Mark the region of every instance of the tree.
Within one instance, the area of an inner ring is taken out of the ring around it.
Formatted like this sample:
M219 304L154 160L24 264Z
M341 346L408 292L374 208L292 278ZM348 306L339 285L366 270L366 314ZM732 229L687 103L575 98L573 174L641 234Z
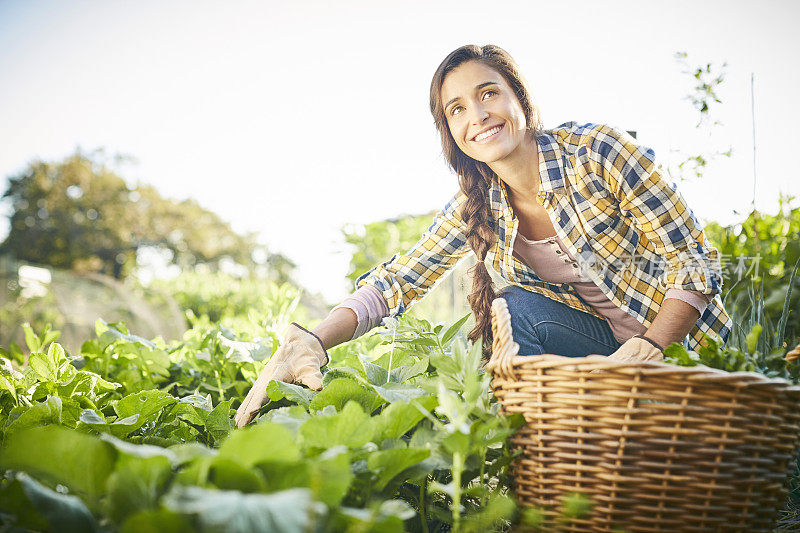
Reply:
M715 118L712 113L721 102L716 92L722 85L726 78L727 61L720 66L709 62L704 65L691 66L688 61L688 56L686 52L679 51L673 56L682 69L681 72L691 77L693 85L690 92L683 98L689 101L694 109L698 112L699 116L695 129L704 131L709 138L713 136L717 129L723 125L721 121ZM698 154L687 154L679 149L671 150L682 158L676 165L667 169L671 176L686 180L688 175L700 179L710 163L720 157L731 157L733 152L732 147L728 146L725 151L717 149L706 150Z
M389 259L396 253L404 252L417 242L432 222L436 211L421 215L407 215L392 219L374 222L363 225L349 225L341 229L347 243L353 248L347 279L354 283L358 277L377 265ZM427 294L423 300L416 303L409 310L409 316L423 317L432 322L442 321L451 322L470 311L466 299L471 287L471 277L467 271L477 263L472 253L465 260L460 262ZM497 277L496 283L502 281Z
M9 187L2 197L11 201L10 233L0 247L0 253L10 253L18 259L65 269L101 272L119 279L131 273L137 264L137 252L146 246L171 253L171 262L185 269L203 263L216 270L224 260L232 261L252 272L261 265L277 266L282 270L273 276L285 282L295 265L284 257L269 253L256 242L255 234L238 235L216 214L203 208L194 200L175 201L162 198L153 186L141 185L131 188L103 163L98 161L98 152L88 156L79 151L60 162L34 161L20 174L10 179Z

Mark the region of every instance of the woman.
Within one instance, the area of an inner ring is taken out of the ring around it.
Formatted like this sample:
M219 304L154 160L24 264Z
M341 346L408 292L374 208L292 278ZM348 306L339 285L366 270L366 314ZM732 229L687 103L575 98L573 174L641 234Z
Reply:
M661 360L663 347L678 341L696 349L704 332L727 338L731 324L718 296L722 282L717 250L707 245L702 229L678 192L664 181L651 149L636 145L631 136L604 125L567 123L549 131L542 130L537 107L512 57L499 47L469 45L451 52L434 73L430 93L430 106L447 161L459 177L460 191L448 202L416 245L359 277L356 291L311 332L292 323L284 340L237 412L237 426L245 425L262 405L268 380L294 381L319 390L321 383L320 367L327 362L326 349L365 333L387 316L400 316L471 249L479 259L468 299L477 323L468 338L482 339L485 352L491 345L490 306L494 297L504 296L510 309L514 339L520 346L519 354L606 355L619 360ZM509 284L497 295L485 264L486 259Z

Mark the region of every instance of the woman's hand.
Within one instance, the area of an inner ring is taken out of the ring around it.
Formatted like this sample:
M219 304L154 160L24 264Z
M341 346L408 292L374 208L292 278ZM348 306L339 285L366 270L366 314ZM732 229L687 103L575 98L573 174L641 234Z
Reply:
M267 398L266 387L271 380L302 384L314 390L321 390L322 378L320 368L329 362L327 353L318 337L293 322L284 333L283 345L277 350L259 375L255 383L238 409L235 418L236 427L242 428L252 420Z
M612 360L633 362L642 361L663 361L663 351L652 342L641 336L635 336L625 342L613 353L607 358Z

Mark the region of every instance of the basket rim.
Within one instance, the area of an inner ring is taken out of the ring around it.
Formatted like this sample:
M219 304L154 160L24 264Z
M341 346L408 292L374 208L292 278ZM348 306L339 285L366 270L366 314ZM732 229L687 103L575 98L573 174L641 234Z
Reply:
M726 385L753 388L763 387L770 388L779 388L790 393L800 395L800 384L796 385L783 378L771 378L757 372L747 371L730 372L700 364L693 366L681 366L669 363L652 361L621 361L611 360L602 355L592 355L581 357L572 357L553 354L542 354L540 355L515 355L508 358L506 363L515 368L530 366L541 368L568 367L573 365L574 370L595 371L612 370L628 374L654 378L670 375L676 375L691 381L708 381L725 383Z

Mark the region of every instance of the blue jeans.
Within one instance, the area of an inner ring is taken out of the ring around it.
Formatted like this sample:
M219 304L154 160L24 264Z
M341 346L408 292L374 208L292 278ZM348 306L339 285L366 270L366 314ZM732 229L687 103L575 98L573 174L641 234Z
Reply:
M574 357L580 357L592 354L609 355L618 349L621 345L614 337L607 321L581 311L576 310L562 303L550 299L540 294L515 286L507 286L500 291L500 296L506 300L511 317L513 339L520 346L519 355L553 354Z

